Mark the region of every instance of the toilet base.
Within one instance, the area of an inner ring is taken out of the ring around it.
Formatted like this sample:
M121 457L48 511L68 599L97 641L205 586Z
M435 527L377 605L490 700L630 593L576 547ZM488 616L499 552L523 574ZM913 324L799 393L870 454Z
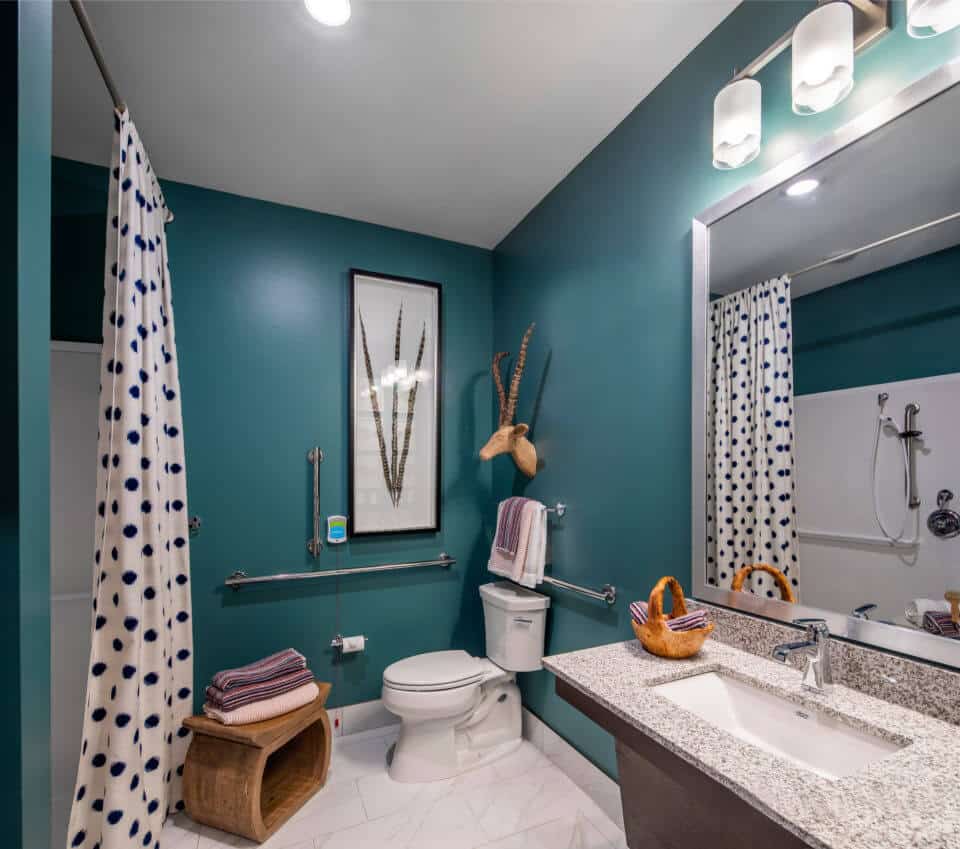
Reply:
M511 676L507 680L484 684L478 705L465 716L421 721L403 721L388 772L393 780L403 783L416 783L443 780L482 766L504 756L521 744L521 706L519 689Z

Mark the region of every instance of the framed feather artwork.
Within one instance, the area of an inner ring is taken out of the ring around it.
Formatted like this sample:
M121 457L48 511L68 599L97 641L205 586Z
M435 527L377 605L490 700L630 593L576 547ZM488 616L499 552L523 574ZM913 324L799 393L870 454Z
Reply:
M441 415L441 286L437 283L353 269L350 273L351 300L350 367L349 534L353 536L440 531Z

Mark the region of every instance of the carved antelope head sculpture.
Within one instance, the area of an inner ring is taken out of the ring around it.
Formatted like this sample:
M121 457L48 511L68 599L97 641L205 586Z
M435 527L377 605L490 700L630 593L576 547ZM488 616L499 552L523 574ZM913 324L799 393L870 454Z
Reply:
M524 334L510 384L509 395L505 393L500 372L500 363L503 358L509 356L509 352L499 352L494 356L492 364L492 373L499 400L499 426L481 450L480 458L485 461L504 453L510 453L518 469L530 478L534 477L537 470L537 455L535 447L526 437L530 427L526 424L514 424L519 387L524 371L527 349L535 324L531 324Z

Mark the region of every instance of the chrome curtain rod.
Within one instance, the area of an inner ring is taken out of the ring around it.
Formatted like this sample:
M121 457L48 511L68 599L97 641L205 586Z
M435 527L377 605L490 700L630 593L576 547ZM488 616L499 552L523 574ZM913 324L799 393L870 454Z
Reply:
M796 271L788 273L788 277L792 278L856 256L861 253L877 248L953 220L960 219L960 212L956 212L925 223L862 246L825 259Z
M113 101L115 108L122 113L127 108L108 68L102 51L84 6L82 0L69 0L72 8L99 69L100 73Z
M393 571L435 566L450 566L456 563L456 559L442 552L436 560L430 560L345 568L292 573L283 573L260 576L249 576L244 572L239 570L230 575L224 582L226 586L238 589L243 586L256 584L304 580L369 573Z

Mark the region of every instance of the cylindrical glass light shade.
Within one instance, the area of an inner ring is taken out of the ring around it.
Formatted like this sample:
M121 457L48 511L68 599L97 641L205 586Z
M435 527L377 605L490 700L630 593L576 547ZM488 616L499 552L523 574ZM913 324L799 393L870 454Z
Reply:
M907 0L907 26L909 34L915 38L926 38L938 35L960 25L960 0Z
M713 166L719 169L735 169L752 161L759 154L761 138L761 84L753 79L748 78L729 83L717 94L714 104L713 143Z
M827 110L843 100L852 90L854 82L854 24L852 7L848 3L838 0L820 6L803 18L794 30L792 45L792 79L793 111L798 114L813 114Z

